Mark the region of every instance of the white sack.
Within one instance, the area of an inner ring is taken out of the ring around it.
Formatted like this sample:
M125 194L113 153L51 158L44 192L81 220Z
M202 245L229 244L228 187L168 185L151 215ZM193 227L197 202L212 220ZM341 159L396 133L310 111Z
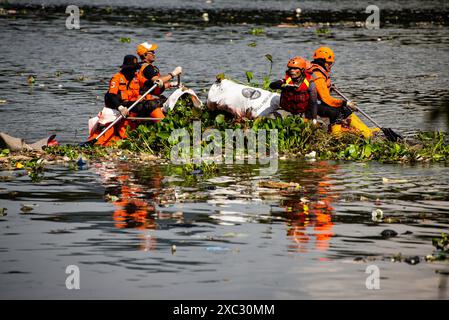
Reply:
M279 108L280 100L280 94L257 88L255 88L236 83L230 80L225 79L218 82L214 83L209 90L207 101L207 107L211 110L223 110L231 113L238 117L243 117L256 118L262 116L266 116Z

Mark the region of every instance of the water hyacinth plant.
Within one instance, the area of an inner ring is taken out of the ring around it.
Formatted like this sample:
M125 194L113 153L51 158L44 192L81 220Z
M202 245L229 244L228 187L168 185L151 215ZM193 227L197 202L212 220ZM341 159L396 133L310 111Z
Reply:
M292 156L302 156L315 150L318 159L341 160L355 160L359 161L374 160L387 162L449 161L449 145L445 139L447 134L441 132L419 133L413 141L393 142L384 139L380 136L368 139L358 135L347 133L339 137L334 136L327 132L327 127L315 127L301 117L293 116L282 118L235 119L230 115L204 110L195 109L189 98L179 101L177 106L167 116L162 122L140 125L137 129L129 133L129 138L121 143L119 147L138 152L148 152L163 157L168 157L172 146L167 140L173 129L185 128L191 135L193 131L193 122L201 120L203 131L209 128L219 129L224 139L224 129L250 129L256 131L260 129L271 130L278 129L278 142L280 154Z
M291 157L304 157L309 154L313 153L315 159L328 160L338 160L396 162L408 163L423 162L448 162L449 156L449 145L446 132L420 132L412 139L395 142L389 141L380 136L367 139L360 135L345 133L338 137L328 133L327 126L315 126L298 116L271 118L262 117L257 119L236 119L232 115L204 109L195 108L191 99L188 97L179 99L174 109L168 113L165 119L156 123L143 123L134 130L128 133L128 139L119 141L110 147L93 146L85 148L75 145L58 146L46 148L43 152L33 155L26 161L17 162L14 157L17 153L11 152L7 149L2 150L0 156L0 166L4 169L10 168L19 169L16 165L28 171L31 178L36 181L44 173L44 164L57 158L67 162L75 163L81 156L92 161L100 161L105 158L112 159L141 159L141 155L150 154L162 159L169 159L171 150L177 142L170 142L169 138L174 129L185 129L192 137L194 121L201 121L202 131L212 128L218 129L224 142L225 129L257 130L261 129L278 131L278 150L280 155ZM254 75L251 71L246 72L247 81L250 85L267 89L270 81L273 59L268 53L265 57L270 63L269 73L262 78L263 84L253 83ZM199 172L212 173L216 171L216 166L201 164L185 165L184 172L194 174ZM220 74L217 78L225 78L225 74ZM203 141L201 147L205 148L207 144ZM266 142L268 149L270 143L269 138ZM43 157L46 161L37 161Z

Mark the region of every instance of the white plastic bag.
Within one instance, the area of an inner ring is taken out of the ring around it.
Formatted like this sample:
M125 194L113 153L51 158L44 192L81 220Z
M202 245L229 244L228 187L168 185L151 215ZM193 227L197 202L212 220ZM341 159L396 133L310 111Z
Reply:
M165 113L169 112L168 111L173 109L175 105L178 100L182 95L187 94L191 96L193 103L195 107L199 108L203 105L196 94L192 89L188 89L187 87L183 87L176 89L168 98L163 105L162 110Z
M89 132L90 136L96 130L99 124L103 125L103 126L112 122L117 118L120 114L118 110L114 110L106 107L102 107L104 108L99 112L97 116L90 118L88 122Z
M211 110L223 110L231 113L238 117L256 118L262 116L266 116L279 108L280 100L280 94L257 88L255 88L236 83L230 80L224 79L213 84L209 91L207 101L207 107Z

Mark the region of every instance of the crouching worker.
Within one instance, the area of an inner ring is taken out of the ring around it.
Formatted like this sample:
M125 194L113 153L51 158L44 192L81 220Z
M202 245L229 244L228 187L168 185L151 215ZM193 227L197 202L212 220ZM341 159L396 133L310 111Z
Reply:
M286 74L284 79L275 81L270 84L271 89L281 89L280 104L280 108L294 115L298 115L303 116L307 119L313 121L313 125L317 123L317 92L310 73L306 72L308 62L301 57L294 57L288 61Z
M312 73L312 78L315 84L318 95L318 116L329 118L331 132L337 135L344 131L354 132L354 131L362 133L364 137L368 138L378 131L377 129L371 129L364 124L353 112L356 108L356 103L352 101L348 102L344 100L338 99L331 96L330 91L332 85L330 77L331 68L335 60L334 52L329 47L320 47L314 52L312 64L308 70L308 71Z
M141 64L140 69L137 74L137 78L140 86L140 94L144 93L155 84L159 85L153 92L145 97L144 103L140 109L145 108L150 112L150 117L157 118L165 118L161 108L167 98L161 94L167 89L178 86L178 83L170 81L182 73L182 68L178 66L171 72L165 75L161 75L158 67L153 64L156 59L156 53L157 45L146 42L137 45L137 53L141 59Z
M103 130L121 114L125 118L130 114L128 109L139 97L139 85L135 76L139 66L137 59L134 55L126 55L124 59L120 72L117 73L110 79L108 91L105 95L105 107L96 117L89 120L89 127L90 135L89 140L96 138ZM96 144L107 146L114 142L127 137L126 132L128 126L135 128L136 124L128 120L122 119L113 127L100 137Z

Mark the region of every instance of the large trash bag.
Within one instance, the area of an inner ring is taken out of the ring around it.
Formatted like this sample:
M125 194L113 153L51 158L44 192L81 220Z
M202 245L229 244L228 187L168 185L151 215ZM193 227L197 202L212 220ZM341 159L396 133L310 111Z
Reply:
M13 137L3 132L0 132L0 148L7 148L12 151L31 150L42 150L48 146L54 146L59 145L57 141L54 134L30 144L26 143L23 138L19 138Z
M209 90L206 104L209 110L222 110L231 113L237 117L255 118L263 116L267 116L279 108L280 98L280 94L257 88L255 88L236 83L230 80L224 79L214 83Z

